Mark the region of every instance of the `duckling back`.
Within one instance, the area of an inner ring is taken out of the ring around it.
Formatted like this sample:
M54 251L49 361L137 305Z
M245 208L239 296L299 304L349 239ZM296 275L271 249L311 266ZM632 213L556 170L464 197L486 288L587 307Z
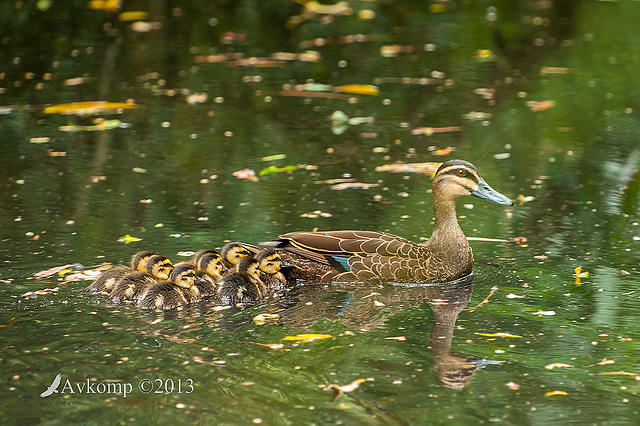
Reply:
M114 288L118 281L126 275L135 271L144 272L146 271L148 259L154 255L151 251L141 251L136 253L131 257L130 268L123 266L119 266L108 269L96 278L93 283L86 288L86 291L93 292L105 292L110 293Z
M141 272L131 273L126 275L119 280L113 289L110 294L111 299L117 302L128 301L133 301L137 302L146 290L158 280L167 280L173 268L170 261L166 256L158 255L153 255L146 261L146 273Z
M255 302L263 297L266 292L266 287L260 279L259 262L253 258L246 258L239 262L235 270L230 270L225 274L218 287L218 292L222 302L226 304L250 303Z
M160 282L148 287L140 299L139 306L142 309L157 309L168 310L194 302L200 299L201 296L198 288L195 284L198 280L195 266L186 262L182 262L175 265L175 268L170 275L169 280Z
M171 282L169 281L161 281L149 287L139 301L139 308L147 310L167 310L176 308L188 304L188 302L180 288Z

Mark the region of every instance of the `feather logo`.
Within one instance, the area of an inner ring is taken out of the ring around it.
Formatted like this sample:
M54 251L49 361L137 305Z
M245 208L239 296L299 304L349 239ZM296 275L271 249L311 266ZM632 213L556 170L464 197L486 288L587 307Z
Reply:
M58 393L58 388L60 384L62 376L59 372L55 377L53 381L44 392L43 391L40 395L41 398L45 398L53 394L54 393Z

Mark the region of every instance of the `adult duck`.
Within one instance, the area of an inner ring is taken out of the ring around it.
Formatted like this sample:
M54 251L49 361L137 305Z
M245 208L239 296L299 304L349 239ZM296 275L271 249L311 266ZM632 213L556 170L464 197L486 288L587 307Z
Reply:
M473 257L471 248L457 220L456 211L456 201L459 197L471 195L502 205L513 205L512 200L490 187L480 176L476 167L467 161L451 160L442 164L434 175L432 192L435 220L433 231L429 240L423 243L417 243L389 233L357 230L306 232L294 232L281 235L279 240L264 243L279 250L285 263L291 265L287 278L297 278L309 281L332 282L378 282L382 281L426 283L440 283L453 281L468 275L472 272Z

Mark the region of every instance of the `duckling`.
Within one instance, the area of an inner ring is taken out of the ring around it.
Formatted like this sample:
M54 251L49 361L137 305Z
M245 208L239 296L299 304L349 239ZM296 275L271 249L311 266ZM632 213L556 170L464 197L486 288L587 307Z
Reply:
M200 258L208 254L217 254L219 253L215 250L211 249L201 249L193 255L190 262L195 265L197 266L199 262Z
M217 294L218 284L222 279L223 267L223 261L221 255L212 250L201 256L197 265L197 269L200 280L196 284L202 296L208 296Z
M264 249L257 254L255 258L259 263L260 275L262 282L266 285L269 290L281 291L285 288L287 281L284 275L280 271L282 264L282 259L279 253L274 250L268 249Z
M117 266L109 269L100 274L92 284L88 286L85 290L89 292L111 292L118 281L127 274L137 271L141 272L145 272L148 259L154 254L149 251L141 251L134 254L131 258L130 267L124 266Z
M197 274L193 264L185 263L178 263L172 272L168 280L159 282L149 287L140 299L139 306L142 309L149 309L168 310L191 303L199 298L199 293L196 284L198 280Z
M248 249L238 242L233 242L227 244L222 248L221 253L224 265L227 269L231 269L238 264L241 260L245 258L252 257L253 253Z
M157 282L157 280L167 280L170 274L174 268L169 258L161 255L153 255L147 260L146 273L140 272L136 272L128 274L119 280L110 294L110 298L117 302L128 301L137 301L147 288Z
M244 258L238 264L235 270L229 270L224 276L218 287L218 292L223 303L227 304L248 303L258 301L266 292L266 287L260 278L259 262L253 258Z

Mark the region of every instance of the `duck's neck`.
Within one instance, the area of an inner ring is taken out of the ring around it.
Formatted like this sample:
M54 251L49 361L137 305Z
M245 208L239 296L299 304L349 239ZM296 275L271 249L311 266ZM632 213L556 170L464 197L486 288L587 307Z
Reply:
M452 260L466 260L470 255L470 247L466 238L458 223L456 213L456 203L455 199L434 193L433 201L434 205L435 222L431 238L425 244L436 253L441 254L445 257L454 257L458 259L451 259Z

